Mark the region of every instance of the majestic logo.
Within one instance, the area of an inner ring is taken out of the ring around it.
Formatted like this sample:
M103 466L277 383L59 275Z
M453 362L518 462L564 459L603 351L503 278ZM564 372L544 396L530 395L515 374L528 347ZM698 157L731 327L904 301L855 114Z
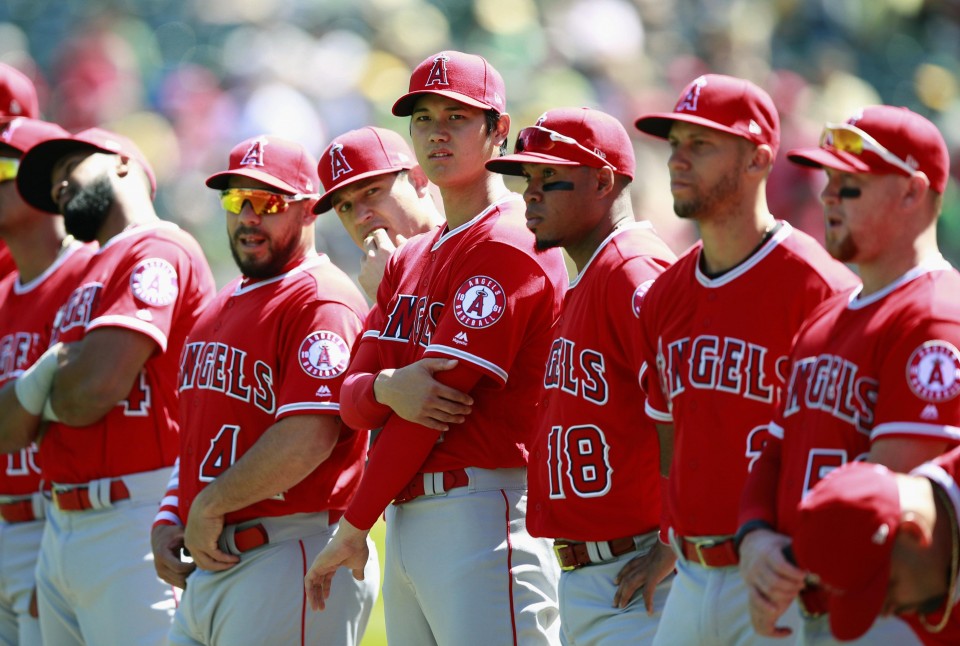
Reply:
M250 146L239 163L240 166L263 166L264 164L263 159L264 149L268 142L262 138L258 138L252 142Z
M435 85L449 86L446 64L450 58L445 54L441 54L435 58L431 69L423 86L428 87Z
M453 342L464 346L468 345L469 341L466 332L460 330L453 338Z
M347 160L343 150L343 145L339 143L334 143L331 147L330 152L331 174L331 179L335 181L345 174L352 173L353 169Z
M960 352L951 344L945 341L938 340L927 342L914 350L907 363L906 376L910 389L920 398L930 402L939 403L949 400L960 394Z
M137 299L149 305L157 307L167 306L174 302L179 292L177 273L173 266L166 260L159 258L149 258L139 263L132 272L130 282L132 292Z
M503 314L506 303L505 296L501 287L494 279L484 276L475 276L464 282L457 291L454 304L454 313L458 321L465 327L478 329L488 327L497 322Z
M328 398L332 397L332 392L328 385L323 384L319 388L314 395L320 398Z
M649 289L655 280L651 279L640 284L635 290L632 297L632 310L635 317L639 319L641 305L644 298Z
M707 84L705 77L701 76L696 79L692 82L689 91L677 104L673 112L680 112L685 111L696 112L698 109L698 104L702 90Z
M298 356L301 367L307 374L320 379L328 379L336 377L344 373L348 364L350 353L349 348L344 340L338 335L330 331L322 330L311 333L303 340L298 351Z

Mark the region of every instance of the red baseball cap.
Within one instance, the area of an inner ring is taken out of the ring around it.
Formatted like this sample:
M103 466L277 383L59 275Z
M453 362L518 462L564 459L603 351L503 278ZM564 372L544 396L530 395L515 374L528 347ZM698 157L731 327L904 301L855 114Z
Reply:
M36 119L24 117L16 117L0 121L0 144L4 144L24 153L38 144L49 140L70 137L68 132L56 124Z
M52 213L59 213L58 208L51 198L52 181L51 174L54 167L61 158L70 153L84 149L92 153L116 154L136 160L147 175L151 188L151 198L156 194L156 180L152 168L138 147L129 139L116 133L98 128L90 128L75 134L42 142L29 149L22 158L17 179L17 187L23 200L40 210Z
M550 110L541 115L534 126L522 129L518 135L514 154L503 156L486 162L486 169L508 175L522 175L521 165L525 163L563 165L582 165L596 168L610 166L615 172L633 179L635 171L635 157L632 143L623 125L615 118L601 111L585 107L581 108L561 108Z
M500 113L505 113L505 85L502 77L483 57L455 51L444 51L427 58L415 68L410 80L408 93L399 98L393 106L392 113L396 116L408 116L412 114L414 104L419 96L425 94L436 94L448 97L473 107L484 109L493 109Z
M331 197L334 192L361 179L411 169L417 165L412 151L402 136L392 130L368 126L347 132L335 138L324 151L317 169L323 187L326 191L313 207L313 212L317 214L325 212L332 208Z
M262 135L239 142L230 152L228 170L216 173L207 178L205 186L220 190L227 189L230 176L241 176L255 179L289 195L314 195L318 187L317 166L316 160L301 144L275 136Z
M827 124L822 135L820 147L788 151L788 159L800 165L819 168L826 167L849 173L882 174L900 173L908 175L921 170L929 179L931 188L938 193L943 194L949 178L949 153L943 136L934 124L922 116L904 107L875 105L866 107L842 124Z
M818 576L827 594L828 613L832 632L839 640L854 640L868 631L881 611L886 597L891 572L891 559L901 515L898 486L893 472L881 465L863 462L854 462L841 467L824 478L800 503L792 547L798 566Z
M20 117L37 118L39 113L37 93L33 82L24 74L17 69L5 63L0 63L0 117Z
M707 74L694 79L683 91L672 113L655 113L642 116L634 124L641 131L659 138L667 138L674 122L679 121L696 124L742 137L758 145L768 144L776 156L780 142L780 126L778 112L769 94L749 80L723 75Z

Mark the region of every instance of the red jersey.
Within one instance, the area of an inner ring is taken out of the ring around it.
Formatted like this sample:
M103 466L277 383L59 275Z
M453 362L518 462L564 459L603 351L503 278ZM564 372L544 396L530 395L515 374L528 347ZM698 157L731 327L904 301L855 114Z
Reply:
M770 427L773 439L748 483L741 520L763 519L775 526L780 533L792 535L798 502L829 472L847 462L867 457L873 440L891 437L923 437L960 442L960 274L941 259L938 263L917 267L880 291L862 298L857 292L837 296L820 306L803 326L791 356L791 373L787 394ZM774 509L764 508L772 499L770 491L777 491Z
M512 193L456 229L441 228L410 239L389 261L378 294L379 317L371 317L370 323L379 327L366 330L360 345L375 344L380 369L405 366L424 357L457 359L485 376L470 390L474 401L471 414L439 439L421 466L422 471L444 471L471 466L488 469L526 467L527 445L533 432L544 365L568 280L561 250L535 251L533 234L525 227L525 207L518 195ZM353 510L365 510L348 516L350 522L371 524L399 491L372 491L373 486L362 486ZM371 453L375 460L379 441Z
M74 427L51 422L43 441L43 479L60 484L84 483L94 479L154 470L172 465L178 451L177 363L186 336L201 311L216 293L213 278L200 247L191 236L172 223L164 222L132 228L112 237L91 260L78 286L60 307L54 321L53 341L68 343L82 340L89 331L105 327L118 327L136 331L154 340L157 348L144 365L128 396L97 422L84 427Z
M540 418L528 468L527 528L532 535L584 541L607 540L654 531L660 524L659 440L655 426L644 416L644 395L638 380L644 363L636 328L642 299L655 278L677 258L646 222L631 224L613 231L602 243L568 289L544 375Z
M17 268L14 260L8 248L4 242L0 239L0 278L2 278L16 272Z
M180 518L187 519L193 498L209 483L242 457L276 421L295 415L339 415L340 386L349 361L351 347L361 331L368 305L351 280L324 255L311 255L289 272L251 284L239 277L224 288L199 318L185 345L179 372L180 410ZM370 433L343 427L333 453L308 476L284 493L227 514L224 522L231 524L255 518L345 508L360 480Z
M812 238L781 221L779 229L744 262L714 279L700 270L701 243L696 244L652 285L640 313L644 355L652 371L647 377L647 412L656 422L674 425L674 455L670 473L665 526L684 536L714 536L735 534L740 497L749 470L759 454L767 435L767 428L787 379L786 364L794 336L807 315L828 296L858 283L854 275L834 259Z
M50 344L53 322L58 306L63 303L79 282L97 247L74 242L68 245L43 273L28 283L21 283L19 275L16 271L0 280L0 371L0 386L18 377L40 357ZM6 467L0 474L0 494L10 496L24 495L40 490L40 471L35 446L31 446L6 456Z

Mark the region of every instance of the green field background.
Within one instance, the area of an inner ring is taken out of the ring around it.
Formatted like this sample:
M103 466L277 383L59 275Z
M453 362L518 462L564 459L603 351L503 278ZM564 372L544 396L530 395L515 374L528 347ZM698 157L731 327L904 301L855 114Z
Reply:
M367 629L359 646L386 646L387 642L384 621L382 595L379 595L371 616ZM380 563L381 578L384 570L384 541L385 525L382 517L371 530L370 535L376 546Z

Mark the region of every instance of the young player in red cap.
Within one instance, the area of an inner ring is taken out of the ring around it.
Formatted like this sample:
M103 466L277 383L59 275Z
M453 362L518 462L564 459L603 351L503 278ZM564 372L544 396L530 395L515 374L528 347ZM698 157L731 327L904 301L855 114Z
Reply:
M36 90L31 80L17 69L7 64L0 62L0 124L9 120L23 117L37 120L39 114L38 102ZM0 278L17 270L15 262L4 241L0 239Z
M14 416L18 406L15 401L14 380L48 348L56 310L73 290L95 251L95 245L85 245L65 236L62 217L40 212L24 202L17 193L15 180L23 153L36 144L49 139L68 136L67 132L55 124L17 116L0 125L0 238L8 243L17 271L0 279L0 411L0 436L35 428L36 420L25 425ZM6 456L7 467L0 472L0 541L4 545L0 557L0 642L28 646L41 644L36 612L34 572L44 524L44 496L37 445L32 443Z
M364 253L358 280L368 297L374 301L389 257L408 239L442 224L443 218L437 209L429 189L429 182L405 140L394 131L370 126L340 134L326 148L320 158L318 172L325 191L312 210L319 214L333 209L353 241Z
M678 554L677 570L656 637L656 644L760 644L777 642L754 634L747 612L747 590L738 571L734 539L742 487L766 437L766 429L784 385L783 367L794 336L807 314L828 296L857 283L852 273L830 258L816 241L769 213L764 192L779 143L779 117L768 94L748 80L713 74L697 78L682 91L673 112L642 116L635 125L643 132L669 140L672 151L668 162L675 213L696 222L702 238L653 284L641 309L640 333L648 367L646 409L660 430L661 470L668 479L661 540L670 541ZM795 607L791 618L794 626L799 622Z
M847 462L864 458L904 472L944 451L960 439L960 275L939 254L935 229L949 172L947 145L932 122L904 108L870 105L842 124L826 124L819 148L791 151L787 156L796 163L825 169L828 181L823 193L827 248L835 258L856 266L863 282L863 288L830 300L812 314L797 338L791 357L788 390L770 427L772 436L756 465L746 489L740 519L742 570L751 590L751 614L758 633L773 634L777 615L804 585L802 574L783 560L782 549L797 526L796 505L826 473ZM830 643L821 591L812 586L800 596L809 618L803 627L809 643ZM893 638L888 631L904 629L900 621L879 622L861 643Z
M579 272L568 289L543 378L542 409L530 451L527 526L532 535L552 538L562 572L558 590L563 643L604 645L651 644L670 584L658 585L675 567L672 551L657 540L661 512L658 438L655 426L643 416L644 394L638 380L645 367L635 329L645 293L653 281L677 258L647 222L636 222L629 189L635 173L634 147L624 127L609 114L587 108L560 108L547 111L535 123L519 132L515 153L486 163L489 170L526 178L527 225L535 234L538 248L562 247L569 253Z
M799 504L790 554L809 580L824 589L823 600L828 612L830 629L845 644L863 638L879 616L897 614L912 624L921 642L929 646L950 646L960 643L960 612L955 610L960 598L960 525L960 448L956 448L936 459L918 467L908 475L893 472L883 466L864 462L851 462L837 469L818 482Z
M410 129L417 158L427 177L439 187L448 225L408 241L389 261L378 295L379 319L371 318L345 384L342 408L346 422L371 427L383 425L359 490L330 545L316 559L304 583L314 606L322 608L330 592L331 578L340 565L355 569L365 560L365 534L386 508L386 567L383 587L388 640L400 644L547 644L557 640L556 582L559 572L547 541L531 537L525 528L527 443L532 437L539 384L567 280L560 250L536 251L532 234L526 229L522 198L506 189L502 178L483 165L497 155L509 132L502 77L482 57L445 51L423 61L412 74L409 92L394 103L393 114L411 117Z
M317 197L316 161L300 144L272 136L258 136L239 143L230 153L228 170L211 175L206 184L220 192L232 254L242 274L222 289L191 330L181 359L179 386L181 401L181 457L176 505L154 525L156 559L178 558L171 550L185 544L199 569L190 574L168 639L171 644L252 643L357 644L361 639L379 587L379 567L373 549L361 583L342 572L331 604L333 611L322 616L306 612L305 599L298 585L305 573L305 555L317 552L330 540L336 522L359 483L369 439L368 431L349 429L338 418L340 388L354 340L358 337L367 308L362 296L346 275L315 249L313 203ZM251 590L271 590L267 595L251 594ZM167 532L166 543L156 537Z
M100 249L55 317L51 347L15 383L19 414L35 421L41 415L50 422L43 437L43 478L53 489L37 570L37 587L42 638L46 644L117 643L159 643L168 632L172 606L171 591L159 582L150 563L150 548L144 528L151 520L178 451L177 364L187 333L214 293L213 278L198 244L187 233L157 217L152 202L153 174L135 144L117 134L95 128L36 144L22 158L16 184L24 200L39 210L63 214L66 231L81 240L100 242Z

